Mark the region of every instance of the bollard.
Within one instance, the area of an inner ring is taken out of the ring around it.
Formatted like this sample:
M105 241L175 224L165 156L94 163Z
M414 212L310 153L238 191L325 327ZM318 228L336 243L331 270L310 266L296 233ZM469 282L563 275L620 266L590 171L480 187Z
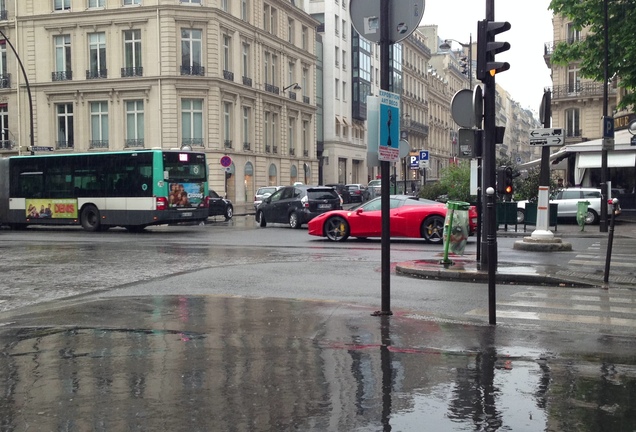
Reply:
M576 218L581 231L584 231L585 223L586 216L588 211L588 207L591 203L588 201L579 201L577 205L577 211Z
M613 242L614 231L615 221L615 210L617 205L619 201L616 197L611 201L612 209L608 238L608 243L607 247L605 267L604 278L604 282L608 283L610 269L611 255L612 248Z
M458 216L459 223L468 223L468 212L470 205L469 203L457 201L447 201L447 214L444 226L443 236L444 240L444 253L443 258L440 263L447 267L454 263L448 259L449 249L453 240L461 240L453 238L454 229L455 211L460 211L464 212L466 217L462 218ZM460 232L466 232L466 239L468 227L457 227L460 228ZM463 254L463 246L465 246L465 240L461 250Z

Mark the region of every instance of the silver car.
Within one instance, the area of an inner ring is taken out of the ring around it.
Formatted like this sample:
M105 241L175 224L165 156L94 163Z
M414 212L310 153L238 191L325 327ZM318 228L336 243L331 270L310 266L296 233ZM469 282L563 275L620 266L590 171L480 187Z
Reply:
M268 186L266 187L260 187L257 191L254 198L254 209L256 210L263 200L271 195L275 192L284 186Z

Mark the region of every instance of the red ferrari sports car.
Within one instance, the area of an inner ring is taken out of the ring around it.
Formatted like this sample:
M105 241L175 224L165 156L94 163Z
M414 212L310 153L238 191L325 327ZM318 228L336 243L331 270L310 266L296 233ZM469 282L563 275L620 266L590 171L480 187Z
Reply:
M390 195L390 217L391 237L423 238L427 243L443 243L443 229L447 210L445 204L407 195ZM350 237L364 238L369 237L381 237L381 198L379 197L350 210L335 210L324 213L311 220L308 224L308 231L310 235L325 237L332 241L343 241ZM469 212L469 229L471 235L476 231L477 213L475 206L471 206Z

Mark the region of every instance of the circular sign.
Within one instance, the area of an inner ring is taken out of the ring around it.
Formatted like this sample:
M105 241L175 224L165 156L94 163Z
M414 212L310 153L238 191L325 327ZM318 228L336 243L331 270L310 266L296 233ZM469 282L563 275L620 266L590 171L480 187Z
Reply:
M462 127L469 128L473 127L474 121L475 123L473 108L473 92L468 89L460 89L453 97L451 103L451 111L453 119L456 123Z
M230 166L232 163L232 159L228 156L226 155L221 158L220 161L221 166L226 168Z

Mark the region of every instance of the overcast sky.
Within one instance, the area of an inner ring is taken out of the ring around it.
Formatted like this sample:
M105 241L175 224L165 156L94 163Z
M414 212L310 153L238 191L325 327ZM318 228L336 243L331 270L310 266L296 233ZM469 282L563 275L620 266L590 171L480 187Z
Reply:
M497 36L496 40L509 42L512 49L496 56L497 60L510 62L510 70L497 75L496 82L509 92L513 99L519 102L522 107L538 112L544 88L551 86L550 71L543 58L545 43L553 40L552 23L552 12L547 8L551 0L533 0L529 1L511 0L495 0L495 21L509 21L512 29ZM426 0L422 25L434 24L438 26L438 34L441 39L450 38L467 43L472 32L473 42L477 41L477 21L484 19L486 0ZM453 49L460 49L459 45L453 43ZM473 52L473 59L477 57L476 48Z

